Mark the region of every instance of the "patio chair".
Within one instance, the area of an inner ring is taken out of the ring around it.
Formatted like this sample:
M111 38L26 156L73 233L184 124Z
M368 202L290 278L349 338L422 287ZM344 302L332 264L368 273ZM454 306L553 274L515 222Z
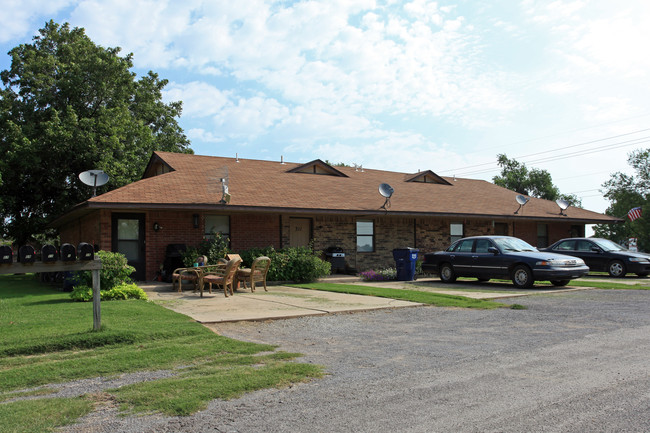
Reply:
M175 269L172 274L172 291L174 288L177 281L178 283L178 293L182 292L182 282L185 281L192 282L194 287L194 291L196 291L198 287L200 280L201 274L200 270L196 267L185 267ZM196 259L196 263L207 264L207 256L200 256Z
M237 260L242 260L241 256L238 254L230 253L226 255L226 259L228 260L239 259Z
M246 282L249 282L251 286L251 292L255 292L255 282L262 282L265 291L268 291L266 284L266 278L270 266L271 260L269 257L263 256L255 259L253 262L250 269L239 269L237 273L237 278L238 282L243 282L244 288L246 288Z
M231 297L234 293L233 285L235 281L235 277L241 263L241 259L233 259L228 261L225 266L213 266L212 269L205 269L202 274L201 281L199 285L200 289L201 297L203 296L204 285L207 283L209 287L209 292L212 293L212 284L216 284L222 287L224 292L225 297L228 297L228 288L230 288Z

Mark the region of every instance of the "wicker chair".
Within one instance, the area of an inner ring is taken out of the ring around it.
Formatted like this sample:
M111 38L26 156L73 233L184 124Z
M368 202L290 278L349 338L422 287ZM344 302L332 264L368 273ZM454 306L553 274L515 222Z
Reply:
M216 284L222 287L224 292L225 297L228 297L228 287L230 290L231 297L234 293L233 285L235 281L235 277L241 263L241 259L233 259L228 261L226 265L208 267L203 271L199 285L200 289L201 297L203 296L204 286L207 283L209 287L209 292L212 293L212 284Z
M246 282L249 282L251 287L251 292L255 292L255 282L262 282L265 291L268 291L266 284L266 278L270 266L271 260L269 257L263 256L255 259L253 262L250 269L240 269L237 273L237 278L238 282L243 282L244 288L246 288Z
M182 281L188 281L193 283L194 289L196 291L200 282L201 276L200 270L195 267L184 267L175 269L172 274L172 291L174 288L177 281L179 294L182 290ZM207 256L199 256L196 260L197 263L207 264Z

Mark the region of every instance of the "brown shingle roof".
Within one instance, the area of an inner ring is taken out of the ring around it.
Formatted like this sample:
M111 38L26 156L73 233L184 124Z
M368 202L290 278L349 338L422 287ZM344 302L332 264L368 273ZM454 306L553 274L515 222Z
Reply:
M233 210L291 210L315 213L327 212L368 214L385 212L381 207L385 199L377 192L380 183L387 183L394 188L389 213L407 215L452 215L470 217L495 217L573 220L586 223L602 223L617 222L616 218L577 208L571 207L566 211L568 217L561 217L556 202L532 198L517 215L513 215L518 206L515 200L517 193L482 180L442 178L451 184L407 182L414 174L367 169L359 171L351 167L335 167L347 177L289 172L302 164L205 156L175 153L156 152L153 158L159 158L175 171L146 178L89 200L88 205L92 207L110 207L114 205L147 208L153 207L226 208ZM227 172L231 201L228 205L218 204L222 197L219 179Z

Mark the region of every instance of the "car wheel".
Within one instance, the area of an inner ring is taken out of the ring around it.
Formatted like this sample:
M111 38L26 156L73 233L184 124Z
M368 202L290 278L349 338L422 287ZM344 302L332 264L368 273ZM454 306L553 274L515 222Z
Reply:
M620 278L625 276L626 272L625 266L622 261L617 260L613 260L615 261L610 262L608 266L608 272L611 277Z
M519 265L514 268L512 275L512 280L514 285L518 288L529 288L533 286L534 281L533 277L532 272L529 267L523 265Z
M489 278L479 277L477 277L477 280L480 282L486 282L490 280Z
M555 286L559 287L561 286L565 286L571 281L569 280L551 280L551 283Z
M440 278L442 282L448 283L452 283L456 281L456 276L452 266L447 263L445 263L440 266Z

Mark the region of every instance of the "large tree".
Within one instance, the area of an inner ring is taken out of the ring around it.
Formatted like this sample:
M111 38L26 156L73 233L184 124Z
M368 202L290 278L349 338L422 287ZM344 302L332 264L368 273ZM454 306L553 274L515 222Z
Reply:
M78 173L90 169L102 169L111 177L104 190L113 189L138 179L154 150L192 153L188 140L177 122L181 112L181 102L163 103L161 91L168 82L152 72L139 78L132 71L132 55L119 56L120 48L104 48L92 42L81 28L70 28L68 24L59 25L50 20L30 44L19 45L10 51L11 68L1 72L0 99L0 201L0 224L2 235L12 238L19 244L25 243L34 235L42 232L51 218L62 213L71 206L89 198L90 190L77 179Z
M524 164L519 162L514 159L510 159L504 154L499 154L497 157L498 164L501 168L501 174L492 178L495 184L514 191L524 195L550 200L565 199L573 206L581 207L581 200L576 196L572 194L561 194L558 188L553 184L551 174L547 171L534 168L530 170Z
M643 251L650 251L650 206L647 206L650 202L650 149L645 150L638 150L630 154L628 162L635 171L635 175L629 175L619 172L612 174L609 180L604 183L602 191L611 204L606 211L606 214L625 219L625 224L609 225L596 225L594 231L596 236L610 239L625 245L630 237L638 237L638 250ZM634 221L630 221L627 217L628 212L635 207L642 207L642 217Z

